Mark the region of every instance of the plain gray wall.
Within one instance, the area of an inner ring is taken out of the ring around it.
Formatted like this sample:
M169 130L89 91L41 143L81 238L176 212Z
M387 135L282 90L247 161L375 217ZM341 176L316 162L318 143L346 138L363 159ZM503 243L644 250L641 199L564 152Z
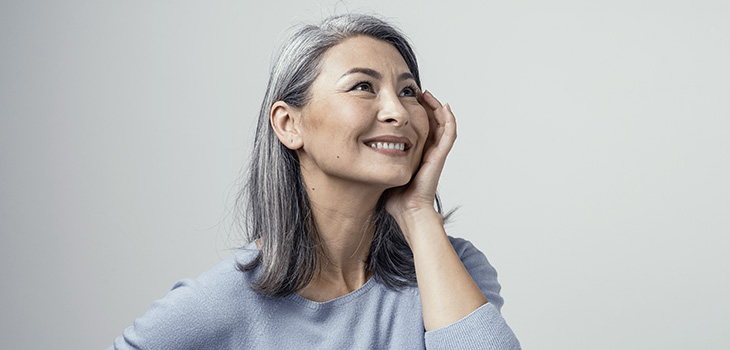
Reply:
M249 152L255 116L264 92L271 53L281 35L290 25L348 11L377 12L399 25L413 40L421 63L424 86L454 107L460 133L442 178L441 193L447 205L462 205L448 232L474 241L499 271L506 303L502 311L526 349L717 349L730 347L730 264L727 253L730 240L730 13L727 1L532 1L358 3L349 1L262 1L3 1L0 5L0 270L0 330L4 349L96 349L105 347L179 279L198 275L225 257L241 242L227 217L237 187L236 180Z

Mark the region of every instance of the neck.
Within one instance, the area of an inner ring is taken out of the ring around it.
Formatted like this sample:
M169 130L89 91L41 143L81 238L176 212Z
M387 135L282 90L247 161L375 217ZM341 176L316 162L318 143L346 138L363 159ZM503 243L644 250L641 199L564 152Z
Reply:
M383 190L357 185L336 179L324 179L313 176L307 176L302 172L315 224L322 243L318 258L318 268L313 279L299 294L308 299L318 301L330 300L351 292L362 286L371 277L371 273L367 271L365 263L368 256L374 231L373 213Z

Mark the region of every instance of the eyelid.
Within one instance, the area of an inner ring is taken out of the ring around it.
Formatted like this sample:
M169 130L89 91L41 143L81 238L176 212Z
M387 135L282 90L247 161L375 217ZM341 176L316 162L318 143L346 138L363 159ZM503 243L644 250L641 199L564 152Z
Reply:
M409 84L403 88L399 94L403 92L403 91L407 89L411 89L413 91L413 95L411 96L403 96L406 97L416 97L419 95L420 91L420 90L417 85L413 84Z
M367 80L360 80L355 83L351 85L350 89L347 91L353 91L357 90L360 85L366 84L370 90L366 92L376 93L374 85L371 81ZM419 87L414 83L410 82L398 92L399 97L402 92L407 89L411 89L414 94L411 96L401 96L404 97L416 97L419 95L420 91ZM364 91L363 89L358 91Z
M372 82L365 80L361 80L352 85L352 86L349 91L352 91L357 89L360 85L367 84L371 91L372 92L374 92L375 88L374 90L373 84Z

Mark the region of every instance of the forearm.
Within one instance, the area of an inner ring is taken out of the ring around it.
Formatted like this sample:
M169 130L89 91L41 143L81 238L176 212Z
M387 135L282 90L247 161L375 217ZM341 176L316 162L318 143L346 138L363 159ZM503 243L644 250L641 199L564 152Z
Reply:
M419 291L422 305L424 324L426 331L434 330L455 323L487 302L486 298L465 268L450 242L445 232L440 215L436 211L430 210L396 218L406 237L413 252Z

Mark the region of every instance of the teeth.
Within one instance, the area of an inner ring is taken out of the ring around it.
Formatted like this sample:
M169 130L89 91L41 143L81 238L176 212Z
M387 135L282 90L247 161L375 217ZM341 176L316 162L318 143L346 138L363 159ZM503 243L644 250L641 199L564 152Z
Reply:
M371 142L370 147L380 149L394 149L402 151L406 150L405 149L405 144L403 143L395 143L379 142L375 142L377 143L372 143Z

